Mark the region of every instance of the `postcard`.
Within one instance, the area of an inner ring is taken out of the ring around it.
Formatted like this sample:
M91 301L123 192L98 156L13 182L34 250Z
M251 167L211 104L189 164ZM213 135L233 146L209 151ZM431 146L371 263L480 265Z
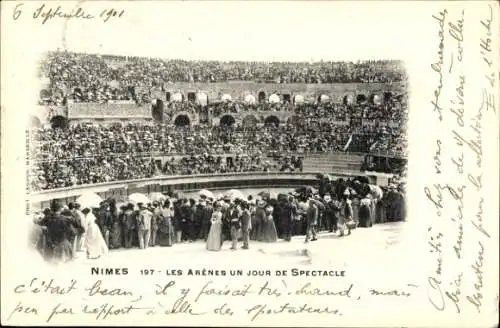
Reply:
M71 325L341 327L490 327L498 325L499 291L499 4L493 1L83 1L1 1L1 325L40 326Z

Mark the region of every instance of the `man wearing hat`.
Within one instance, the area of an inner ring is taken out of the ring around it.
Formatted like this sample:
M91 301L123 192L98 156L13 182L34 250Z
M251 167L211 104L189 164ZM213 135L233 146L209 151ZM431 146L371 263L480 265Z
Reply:
M110 210L109 209L109 204L105 201L104 201L100 203L100 207L97 214L97 223L105 241L106 244L109 248L109 235L111 227L112 227L113 221Z
M122 218L123 222L123 226L124 244L125 248L131 248L132 246L132 242L134 238L134 234L136 233L136 217L135 219L136 214L134 210L134 205L131 203L127 204L127 205Z
M201 229L200 233L199 238L206 241L210 230L211 220L213 212L213 208L212 204L213 200L210 198L203 200L200 203L200 204L202 208L201 221Z
M236 208L231 209L229 213L230 223L230 234L232 242L231 250L236 250L237 248L237 243L241 226L241 222L240 218L241 218L243 212L239 201L238 204L234 207Z
M326 194L324 197L325 205L325 216L327 221L328 227L328 231L331 232L336 232L337 228L338 218L338 214L340 210L339 206L336 202L332 200L330 195Z
M310 235L312 234L312 237L311 241L315 241L317 240L316 235L316 228L318 221L318 208L316 205L315 201L311 198L309 200L309 206L306 212L306 223L307 221L306 236L305 243L309 242Z
M139 209L139 213L137 218L138 220L137 225L139 245L139 248L143 249L148 248L149 244L150 236L151 223L153 215L146 207L143 203L138 203Z
M84 224L84 216L80 209L81 208L80 204L76 203L70 203L69 202L68 207L75 221L75 225L77 228L76 235L73 241L73 253L77 252L82 251L82 235L83 235L85 231Z

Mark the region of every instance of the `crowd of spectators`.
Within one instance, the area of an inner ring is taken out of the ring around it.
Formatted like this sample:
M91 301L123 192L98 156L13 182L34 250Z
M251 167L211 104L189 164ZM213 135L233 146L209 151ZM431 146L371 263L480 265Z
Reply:
M397 149L404 150L404 136L398 129L370 127L354 133L350 125L337 125L309 119L286 125L257 127L232 126L179 128L160 124L127 124L123 126L118 124L107 125L85 124L71 126L65 129L55 128L39 128L31 130L33 141L30 154L32 163L31 184L33 190L51 189L76 185L152 177L156 175L178 175L260 171L258 172L275 171L290 164L272 162L269 158L277 154L284 155L291 153L324 152L339 152L347 150L359 152L382 152ZM154 161L153 157L170 156L164 163ZM227 155L231 155L231 161L226 160Z
M284 158L290 153L329 152L395 153L404 155L406 144L404 125L407 115L406 94L391 95L382 99L361 99L339 102L330 101L298 102L293 101L252 103L228 100L203 104L196 101L166 102L162 110L167 124L82 124L61 128L38 127L31 131L32 145L30 152L32 167L30 179L33 191L79 185L151 177L158 175L201 174L258 171L262 172L301 168L302 164L292 157L279 162L269 159L278 155ZM219 82L232 80L283 83L345 83L398 82L406 79L401 63L395 61L288 63L193 61L81 54L62 51L49 53L41 63L40 76L48 79L49 89L41 94L41 104L64 105L67 98L77 102L94 102L103 103L113 100L122 100L151 103L150 88L163 88L171 82ZM242 111L248 112L262 120L266 111L294 112L287 124L273 125L242 124L233 122L228 125L212 126L209 120ZM186 128L174 127L171 120L179 110L199 114L200 124ZM158 162L155 157L168 156L168 160Z
M66 96L76 102L105 102L109 100L133 100L139 102L149 102L148 95L151 88L163 88L170 83L179 82L222 82L232 80L283 83L351 83L398 82L406 79L403 65L398 61L335 62L243 62L166 60L154 58L128 57L84 54L61 51L49 52L40 65L40 77L47 78L50 84L51 93L41 97L44 104L62 104Z

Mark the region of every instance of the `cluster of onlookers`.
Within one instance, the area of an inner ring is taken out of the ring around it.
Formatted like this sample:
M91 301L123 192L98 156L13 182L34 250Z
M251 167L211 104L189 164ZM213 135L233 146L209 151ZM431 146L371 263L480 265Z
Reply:
M254 152L267 153L271 151L296 151L305 150L322 152L342 150L352 132L348 125L337 125L312 119L305 119L292 124L277 126L253 127L198 127L191 129L175 128L171 126L161 125L127 124L123 126L118 124L112 125L81 124L71 126L65 129L55 128L37 128L31 130L33 142L31 154L38 161L47 161L86 158L98 156L159 154L164 155L172 155L199 154L208 153L212 154L245 153Z
M125 57L85 54L62 51L49 52L40 64L40 76L48 79L50 83L50 92L41 96L43 103L57 104L63 102L65 96L76 102L105 102L109 100L133 100L147 103L149 90L153 87L162 88L172 82L220 82L232 80L283 83L353 83L396 82L405 80L405 73L400 61L369 61L356 63L348 62L243 62L165 60L153 58Z
M252 127L207 127L197 126L190 130L157 124L145 125L141 124L107 125L84 124L71 126L66 129L39 128L32 130L31 165L30 181L33 190L51 189L86 184L145 178L161 175L182 175L240 172L264 172L280 170L284 164L273 162L267 156L285 155L289 153L330 152L340 152L345 151L369 153L379 153L400 151L403 155L405 149L406 136L398 129L371 126L355 132L350 125L337 125L327 121L322 121L312 118L305 118L292 124L276 126ZM155 157L170 156L167 160L155 161Z
M265 191L255 195L245 196L236 189L216 196L207 190L200 191L198 197L189 198L177 193L170 192L146 198L147 202L138 202L130 199L120 202L111 198L94 205L84 205L74 202L64 206L56 200L52 202L51 207L36 215L35 222L40 229L33 234L33 243L48 260L69 261L79 252L85 252L88 258L99 258L112 249L137 247L143 249L156 246L172 246L179 243L204 240L209 251L219 251L225 241L232 240L231 249L236 249L239 240L243 241L243 249L249 249L251 241L272 243L281 238L289 242L293 236L305 235L305 242L317 240L317 233L322 231L337 232L342 236L350 233L352 229L370 227L377 223L406 220L404 187L391 185L385 189L359 179L330 181L324 177L317 191L310 187L300 188L287 194L272 195Z

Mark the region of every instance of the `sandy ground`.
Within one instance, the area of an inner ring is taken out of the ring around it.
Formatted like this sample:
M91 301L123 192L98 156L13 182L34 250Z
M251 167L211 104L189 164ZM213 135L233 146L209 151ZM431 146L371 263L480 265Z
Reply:
M367 268L374 274L378 269L387 272L389 263L396 263L400 259L404 259L407 253L404 238L405 222L378 224L371 228L360 228L353 230L350 236L339 237L337 234L324 232L320 233L317 241L304 243L305 236L295 236L291 242L280 240L274 243L251 242L249 250L230 250L231 245L229 241L225 242L220 252L210 252L205 249L205 243L201 241L190 243L175 244L171 247L150 247L146 249L124 249L112 250L102 258L95 260L87 260L84 253L78 253L78 258L70 265L95 266L118 267L122 266L126 263L136 266L149 266L156 267L167 265L176 266L193 265L207 267L221 266L244 267L259 265L265 267L286 267L303 266L328 268L335 267L364 273ZM240 241L239 247L243 246Z

